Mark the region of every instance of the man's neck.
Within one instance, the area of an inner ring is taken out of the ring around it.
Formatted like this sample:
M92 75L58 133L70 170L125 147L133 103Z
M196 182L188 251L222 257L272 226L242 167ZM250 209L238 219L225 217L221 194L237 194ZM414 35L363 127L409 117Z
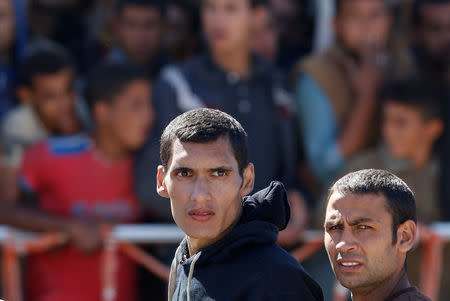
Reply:
M201 248L205 247L214 243L215 241L208 242L200 241L196 239L193 239L189 237L187 239L187 244L189 253L189 257L190 257L196 254Z
M104 133L100 130L96 130L94 137L96 147L99 152L106 158L111 161L118 161L123 159L129 156L129 152L122 147L121 147L119 143L109 135Z
M251 68L251 57L249 49L241 49L231 52L214 52L212 49L211 54L214 62L227 72L231 72L236 74L242 77L246 77L250 74Z
M395 275L395 277L392 277L380 283L375 287L368 289L357 291L352 292L352 301L384 301L390 296L394 294L411 286L407 277L406 271L403 267L400 272Z
M132 63L137 64L135 65L145 68L153 69L156 64L157 59L157 55L156 54L152 54L148 56L145 60L137 60L133 58L132 58L127 52L126 55Z

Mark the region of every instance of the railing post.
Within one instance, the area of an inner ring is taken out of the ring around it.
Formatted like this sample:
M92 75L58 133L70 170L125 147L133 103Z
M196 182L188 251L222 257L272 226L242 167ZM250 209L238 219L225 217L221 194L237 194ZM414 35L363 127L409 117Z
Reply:
M104 228L103 230L104 242L101 271L102 275L102 301L115 301L117 297L117 272L118 266L117 251L118 253L117 243L116 239L112 235L112 228Z
M438 300L440 287L441 276L442 272L443 254L443 246L444 242L442 238L437 235L431 232L428 237L423 240L423 251L421 263L420 287L424 294L428 296L432 300Z
M2 264L2 282L4 293L5 299L9 301L23 301L22 291L21 280L21 275L19 261L19 256L15 237L14 233L10 232L5 242L3 247Z

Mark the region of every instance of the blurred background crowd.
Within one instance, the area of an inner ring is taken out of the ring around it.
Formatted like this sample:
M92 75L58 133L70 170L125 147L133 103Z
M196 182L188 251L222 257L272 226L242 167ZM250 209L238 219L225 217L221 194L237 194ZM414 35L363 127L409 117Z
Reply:
M400 176L415 192L420 222L425 223L450 219L450 131L450 0L79 0L0 0L0 142L1 148L0 195L2 202L74 220L78 223L67 228L79 249L90 249L95 243L84 242L81 233L92 233L91 225L107 220L117 222L171 223L170 203L156 194L155 177L159 159L159 137L166 124L181 112L198 107L212 107L228 112L241 122L249 135L250 159L255 165L257 189L263 188L272 180L281 180L287 185L292 211L290 226L280 234L279 243L288 250L301 244L300 231L312 227L321 228L328 186L348 171L365 168L387 169ZM307 270L320 281L326 296L331 296L333 276L324 252L320 252L304 263ZM141 270L138 294L142 300L164 300L165 286ZM168 264L174 251L172 246L159 246L148 249ZM30 260L32 278L36 281L45 265ZM30 300L38 300L42 291L30 284ZM442 289L441 300L450 300L450 293ZM444 273L442 281L450 285L450 276ZM65 200L76 190L78 199ZM42 148L41 141L48 141L49 151ZM414 275L414 263L409 270Z

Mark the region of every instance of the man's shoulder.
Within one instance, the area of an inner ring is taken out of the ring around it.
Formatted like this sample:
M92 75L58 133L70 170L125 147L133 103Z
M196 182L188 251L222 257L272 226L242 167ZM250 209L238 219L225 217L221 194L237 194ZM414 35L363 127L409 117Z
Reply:
M53 158L63 158L82 154L90 150L92 146L92 142L90 138L82 134L78 134L80 135L75 135L59 137L50 137L29 147L27 151L28 154L34 157L46 157L50 159Z
M200 71L205 70L208 66L208 61L206 55L197 55L182 63L175 64L171 64L165 67L164 67L163 71L166 70L171 70L175 69L180 72L186 77L189 78Z
M346 169L349 172L367 168L388 169L389 167L385 160L386 150L381 146L379 147L371 148L357 155L350 160Z
M63 156L78 155L86 152L91 149L92 143L91 138L83 134L77 134L79 135L74 135L58 137L51 137L47 139L46 143L49 151L51 155L56 156Z
M38 122L38 118L30 105L22 104L12 110L6 115L2 125L2 132L3 136L16 136L19 138L26 140L32 140L37 136L45 136L45 133L40 133L39 129L42 128Z
M294 75L298 76L300 73L304 73L304 72L308 73L312 70L321 69L323 68L328 69L328 67L330 63L330 58L329 60L331 49L328 49L328 50L316 53L311 54L305 57L300 59L295 65L293 69Z
M285 276L288 274L296 275L302 275L306 273L300 263L287 252L276 244L269 244L271 245L260 246L256 246L249 251L251 256L256 259L257 262L262 262L264 263L260 268L269 272L274 278L281 274Z
M182 63L174 64L169 64L162 69L159 77L156 83L159 87L165 90L169 89L173 89L180 90L184 94L191 93L192 87L198 80L202 81L208 78L205 74L209 71L207 58L203 55L198 55Z
M304 298L301 300L323 300L322 292L320 287L303 268L300 263L282 248L275 244L260 246L255 246L247 251L248 253L243 257L236 260L240 262L244 259L247 266L249 255L255 267L248 270L249 274L257 270L259 275L257 283L261 294L273 297L276 300L295 300L291 298Z

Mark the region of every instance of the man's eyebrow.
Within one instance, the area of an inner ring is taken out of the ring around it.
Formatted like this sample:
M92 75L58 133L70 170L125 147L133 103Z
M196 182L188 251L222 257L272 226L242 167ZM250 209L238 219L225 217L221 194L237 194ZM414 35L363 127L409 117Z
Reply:
M335 219L337 220L331 220L325 221L324 226L325 227L330 227L334 226L341 225L343 224L341 220Z
M175 172L186 171L193 171L193 169L187 167L179 166L180 167L176 167L172 169L172 174L173 172L177 173Z
M221 166L213 168L207 169L212 172L219 171L226 171L230 172L233 171L232 167L226 166Z
M351 220L350 220L348 224L351 226L357 225L363 223L377 222L373 219L368 217L360 217L362 218L358 218Z
M366 217L362 217L360 218L356 218L349 221L348 224L351 226L360 225L358 224L366 223L377 222L374 219ZM335 219L337 220L331 220L325 221L324 226L325 227L330 227L334 226L343 225L343 222L340 220Z

